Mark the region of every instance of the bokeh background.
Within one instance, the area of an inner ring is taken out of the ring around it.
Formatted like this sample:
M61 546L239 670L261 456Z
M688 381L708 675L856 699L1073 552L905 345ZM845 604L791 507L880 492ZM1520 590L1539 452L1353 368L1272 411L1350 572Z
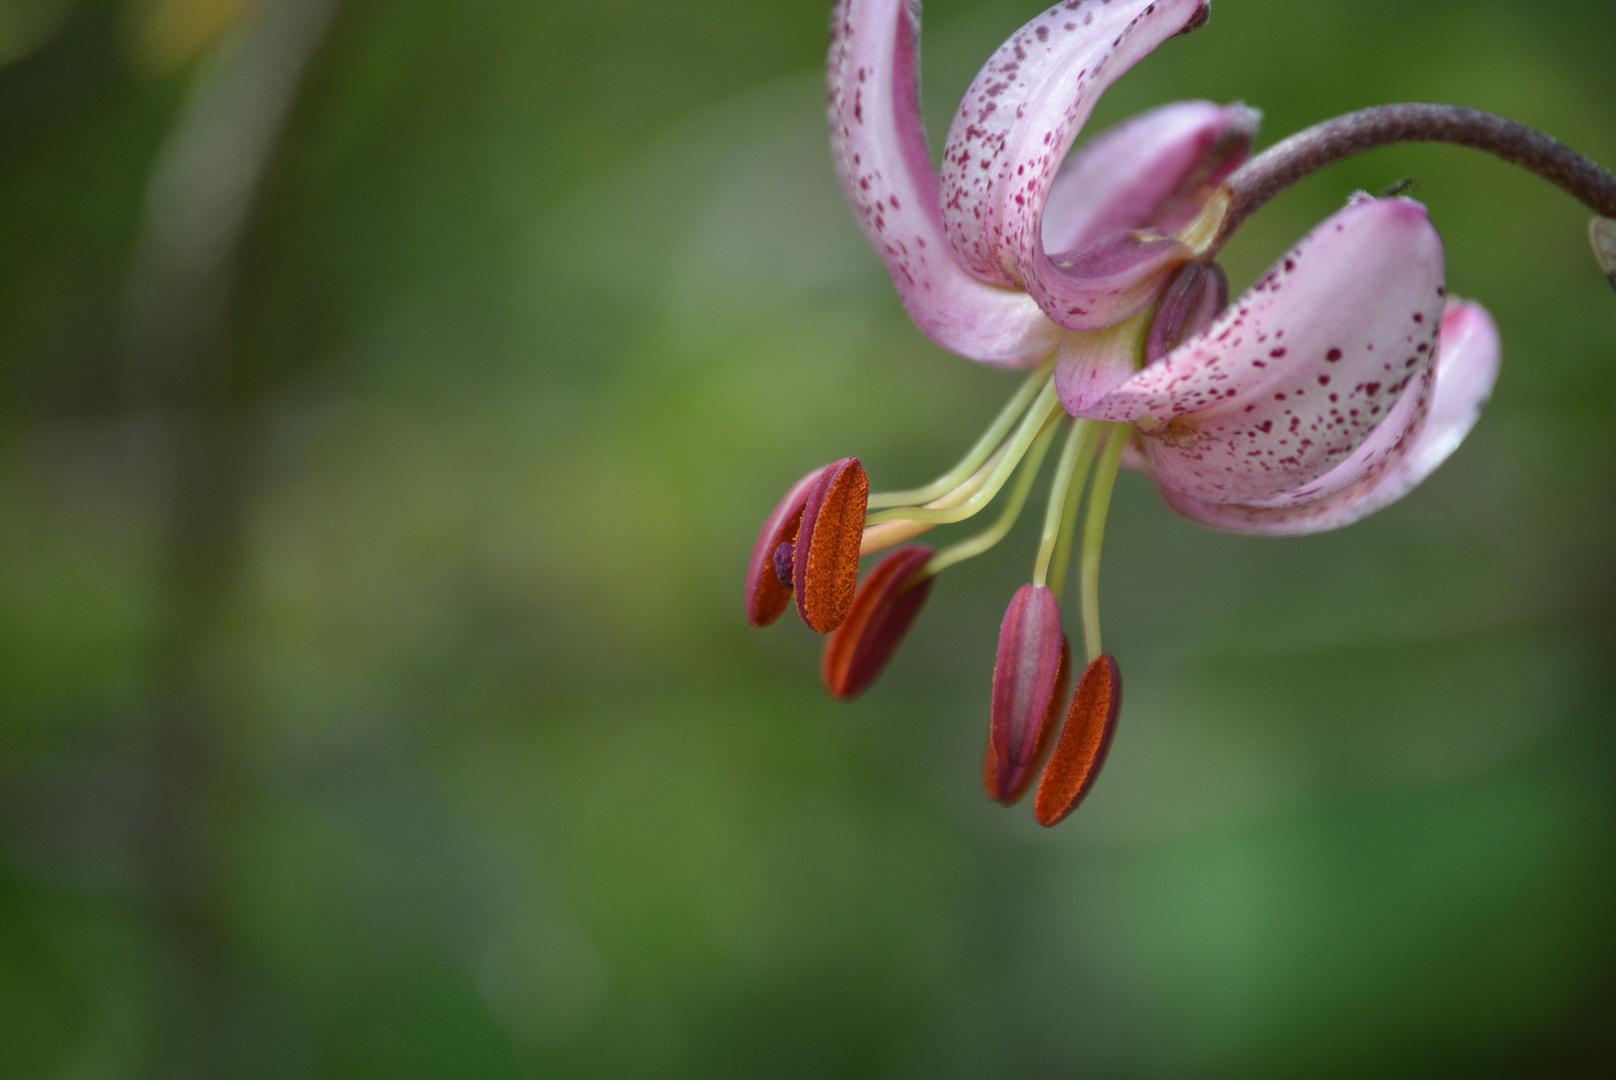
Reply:
M1489 304L1507 342L1499 390L1472 440L1413 497L1348 531L1287 541L1218 536L1175 519L1137 475L1120 482L1103 568L1107 641L1126 673L1127 703L1106 774L1081 812L1054 832L985 801L978 780L998 619L1032 564L1036 512L994 554L948 574L883 682L850 707L820 690L817 639L793 619L754 633L741 617L741 574L758 524L784 488L815 463L857 453L882 487L920 483L952 461L1015 385L933 348L910 324L836 189L823 130L821 74L829 0L2 0L0 31L0 1074L25 1078L410 1077L1616 1077L1616 574L1616 298L1588 255L1585 212L1560 192L1491 159L1443 146L1380 151L1308 180L1255 218L1225 258L1240 286L1354 190L1414 178L1449 246L1451 290ZM1245 100L1266 112L1264 143L1332 114L1392 100L1446 100L1506 113L1616 164L1616 5L1597 0L1218 0L1209 27L1165 46L1106 96L1094 128L1175 97ZM927 0L924 77L934 142L980 62L1038 7L1027 0Z

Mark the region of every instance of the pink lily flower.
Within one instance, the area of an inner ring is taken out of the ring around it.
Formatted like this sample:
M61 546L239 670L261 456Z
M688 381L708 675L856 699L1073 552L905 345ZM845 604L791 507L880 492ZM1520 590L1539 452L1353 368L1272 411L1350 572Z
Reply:
M933 341L968 358L1009 367L1035 366L1054 350L1064 330L1097 330L1143 310L1193 251L1173 236L1250 152L1257 116L1245 107L1189 102L1158 109L1102 136L1063 171L1060 165L1105 88L1163 40L1205 22L1206 0L1102 0L1061 4L1029 23L994 54L969 89L946 139L941 181L931 163L918 103L919 3L914 0L841 0L834 12L829 67L829 121L837 171L857 217L883 257L910 315Z
M1395 140L1440 139L1480 147L1540 172L1600 210L1591 233L1595 253L1616 284L1616 179L1548 138L1499 118L1445 106L1396 106L1350 115L1295 137L1248 163L1258 117L1244 106L1188 101L1153 110L1095 138L1069 160L1066 156L1104 89L1165 40L1206 22L1209 0L1067 0L1032 20L993 55L969 89L946 138L940 176L931 163L918 106L919 0L838 0L829 59L829 115L834 156L845 193L917 326L937 343L972 360L1033 373L957 467L923 488L869 495L861 464L846 458L804 477L775 510L754 550L746 587L749 618L764 626L796 599L805 622L826 634L825 683L838 698L854 697L872 682L914 620L937 573L996 544L1015 522L1060 428L1065 428L1031 583L1015 594L1000 637L984 783L993 800L1012 804L1044 767L1034 813L1045 826L1063 820L1087 795L1108 750L1121 704L1121 671L1101 647L1097 579L1107 508L1118 468L1126 463L1150 476L1171 508L1192 521L1226 531L1293 535L1342 527L1399 499L1439 466L1473 428L1499 374L1498 330L1482 307L1446 296L1444 246L1420 203L1359 195L1317 227L1232 305L1216 254L1236 226L1275 191L1332 159ZM1011 494L996 525L947 549L902 548L853 589L858 559L977 513L1009 485ZM1058 599L1077 548L1087 665L1065 710L1068 661Z

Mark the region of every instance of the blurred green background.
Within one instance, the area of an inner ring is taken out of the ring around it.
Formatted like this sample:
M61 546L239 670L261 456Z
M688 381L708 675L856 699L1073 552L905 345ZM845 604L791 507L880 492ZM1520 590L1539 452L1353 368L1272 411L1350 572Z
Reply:
M1556 190L1490 159L1443 146L1382 150L1309 180L1255 218L1225 258L1239 286L1352 192L1414 177L1449 245L1451 290L1489 305L1505 336L1505 373L1481 426L1451 462L1404 503L1341 533L1285 541L1219 536L1178 520L1137 475L1119 483L1104 572L1107 643L1123 664L1128 697L1107 772L1080 814L1053 832L986 802L978 783L998 619L1032 564L1036 512L993 555L947 575L884 681L851 707L820 690L817 639L792 618L758 634L741 617L741 575L758 524L784 488L814 464L856 453L882 488L927 480L973 439L1016 381L945 355L912 328L834 185L823 129L821 68L830 0L2 0L0 16L0 1073L29 1078L220 1077L1616 1077L1616 613L1616 300L1587 252L1586 212ZM1397 100L1451 101L1505 113L1616 164L1616 4L1589 0L1218 0L1209 27L1165 46L1106 96L1094 128L1175 97L1245 100L1265 111L1265 142L1347 109ZM924 92L935 144L978 65L1038 7L1022 0L928 0Z

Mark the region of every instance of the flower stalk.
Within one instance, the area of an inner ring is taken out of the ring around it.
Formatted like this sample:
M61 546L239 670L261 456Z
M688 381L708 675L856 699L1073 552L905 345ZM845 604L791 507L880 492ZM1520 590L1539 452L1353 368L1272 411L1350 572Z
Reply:
M1370 108L1331 119L1282 140L1241 167L1227 181L1231 201L1211 250L1217 250L1248 217L1280 192L1325 167L1369 150L1404 142L1440 142L1475 148L1527 169L1564 190L1603 217L1616 219L1616 177L1583 155L1543 133L1512 120L1472 108L1438 104L1405 103Z

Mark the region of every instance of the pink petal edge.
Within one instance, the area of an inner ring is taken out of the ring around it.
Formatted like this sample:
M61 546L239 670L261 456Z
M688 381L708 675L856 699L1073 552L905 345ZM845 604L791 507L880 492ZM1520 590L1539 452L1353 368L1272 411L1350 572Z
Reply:
M1132 258L1109 260L1094 284L1095 267L1059 267L1045 254L1042 226L1044 205L1061 163L1102 92L1143 56L1205 15L1208 0L1068 0L1029 22L996 52L971 85L951 128L943 156L942 203L946 236L966 269L987 282L1026 288L1054 320L1071 329L1095 329L1119 321L1149 302L1151 283L1177 266L1187 254L1164 242Z
M1159 484L1204 502L1278 506L1308 501L1328 492L1312 485L1357 451L1432 359L1444 304L1442 243L1422 206L1409 200L1361 198L1319 225L1203 333L1141 371L1112 394L1079 413L1099 419L1136 421L1146 436L1153 472ZM1397 438L1371 444L1384 454Z
M1409 431L1396 447L1371 470L1361 472L1350 482L1309 503L1277 509L1211 504L1162 488L1162 496L1175 511L1197 523L1225 531L1251 534L1295 535L1326 531L1349 525L1401 499L1439 467L1471 432L1492 392L1500 369L1501 347L1496 324L1478 303L1454 300L1448 304L1443 318L1434 389L1423 425ZM1350 461L1337 468L1348 470Z
M839 179L856 216L883 258L907 311L921 330L941 346L974 360L1009 367L1033 366L1052 350L1059 332L1028 295L979 281L958 264L944 236L939 207L939 184L927 148L918 97L920 6L915 0L839 0L833 16L828 79L828 107L833 151Z
M1206 197L1247 159L1261 117L1243 104L1224 106L1205 101L1185 101L1162 106L1138 115L1094 137L1070 156L1052 183L1042 211L1042 245L1053 257L1078 252L1120 231L1148 228L1163 234L1173 234L1193 217Z

